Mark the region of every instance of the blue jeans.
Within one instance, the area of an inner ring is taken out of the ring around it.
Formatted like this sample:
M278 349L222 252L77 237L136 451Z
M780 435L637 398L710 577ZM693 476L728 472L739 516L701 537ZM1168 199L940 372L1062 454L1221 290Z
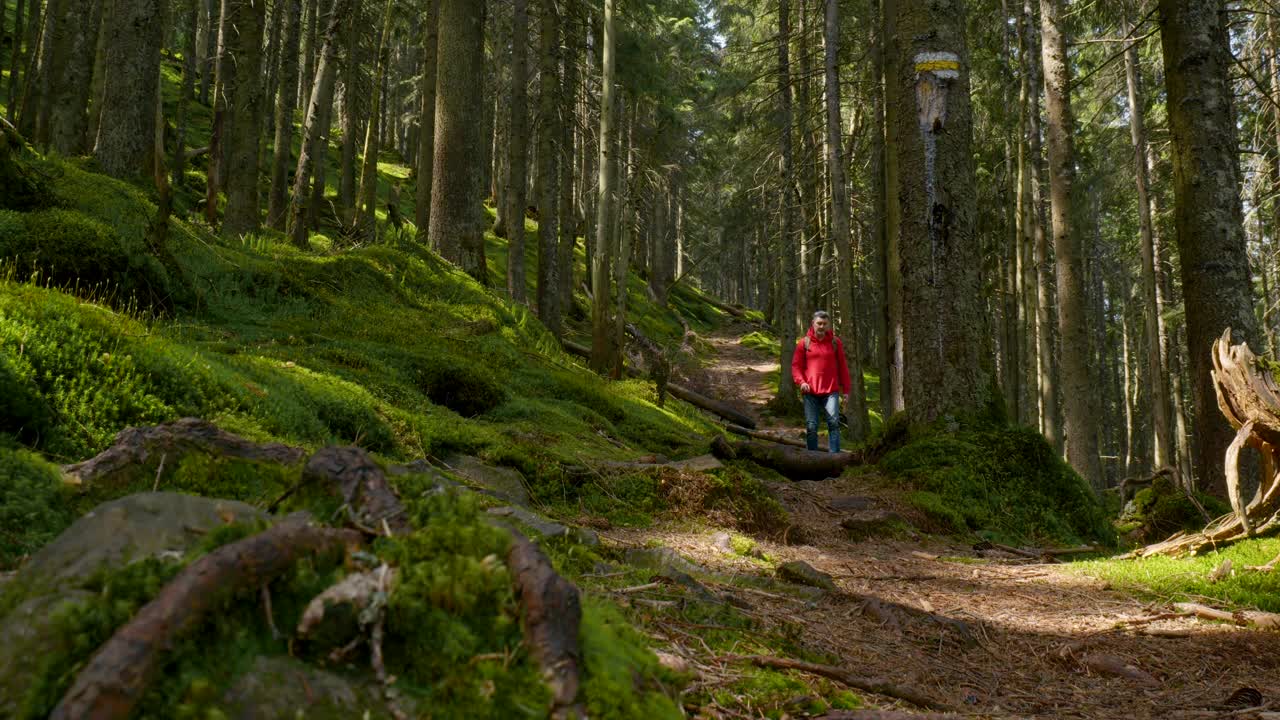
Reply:
M807 449L813 451L818 450L818 431L820 418L824 418L829 432L829 446L830 452L840 452L839 405L840 397L839 393L820 394L803 394L803 400L806 428L806 443Z

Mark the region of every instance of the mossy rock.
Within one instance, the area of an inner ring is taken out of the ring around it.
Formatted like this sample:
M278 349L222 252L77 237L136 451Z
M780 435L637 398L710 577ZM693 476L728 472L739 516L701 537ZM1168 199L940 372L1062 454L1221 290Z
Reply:
M1147 542L1159 539L1179 531L1195 531L1205 526L1205 517L1169 474L1162 473L1155 476L1150 487L1140 490L1134 497L1120 521L1128 537L1136 541ZM1231 511L1228 505L1214 497L1197 493L1196 498L1210 518L1217 517Z
M223 694L220 703L229 720L274 720L281 718L308 720L336 720L350 718L382 719L391 717L376 678L324 670L287 656L257 657L249 670L241 675ZM410 710L401 703L401 710Z

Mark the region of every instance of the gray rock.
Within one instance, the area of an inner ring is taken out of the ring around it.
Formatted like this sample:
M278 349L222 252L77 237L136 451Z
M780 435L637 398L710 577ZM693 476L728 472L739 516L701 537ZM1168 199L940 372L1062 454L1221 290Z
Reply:
M776 572L779 578L795 583L819 588L830 591L836 591L836 587L833 576L820 571L803 561L792 561L780 565Z
M632 548L625 551L624 560L628 565L659 571L671 568L686 573L703 572L702 568L681 556L670 548L663 547L659 548Z
M525 478L519 471L512 468L493 466L485 463L476 457L468 455L448 455L443 460L451 472L490 494L521 507L528 508L532 503Z
M71 650L75 641L74 635L63 627L59 621L62 615L76 605L93 598L94 594L81 590L75 590L62 594L39 595L22 603L0 621L0 688L0 718L18 717L26 693L40 677L41 665L38 658Z
M850 539L859 540L872 537L892 535L904 528L910 528L909 524L901 515L890 511L878 510L863 513L843 519L841 525L847 532Z
M251 668L232 683L222 696L222 706L231 720L291 720L302 717L388 718L387 705L374 678L355 678L319 669L287 656L258 657ZM402 709L409 710L400 699Z
M14 582L29 595L77 587L104 568L117 567L150 556L180 557L197 544L212 529L235 522L265 522L269 517L264 511L239 501L213 499L171 492L148 492L131 495L104 503L80 518L36 554L23 566Z
M696 457L667 463L666 466L682 470L693 472L705 472L723 467L723 463L712 455L706 454Z
M590 529L566 526L519 506L505 506L487 509L486 513L503 518L510 518L526 528L543 537L550 538L565 537L589 547L596 547L600 544L599 535Z
M732 545L732 539L729 533L721 531L712 535L710 541L713 548L724 554L733 555L735 551Z

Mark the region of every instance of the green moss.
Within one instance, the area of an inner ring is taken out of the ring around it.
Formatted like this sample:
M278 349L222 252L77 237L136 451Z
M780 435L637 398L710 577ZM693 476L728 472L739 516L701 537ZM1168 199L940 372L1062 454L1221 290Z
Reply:
M778 339L770 334L762 331L752 331L742 337L739 341L741 345L754 349L767 354L773 357L777 357L780 352L780 347Z
M52 539L72 521L59 469L30 451L5 447L0 443L0 570L8 569Z
M582 697L589 717L651 719L684 717L681 709L662 690L665 684L675 684L676 678L659 666L656 656L612 603L588 597L584 599L580 639L583 667Z
M1200 529L1205 523L1205 517L1200 510L1175 483L1169 474L1158 474L1150 486L1136 493L1132 502L1132 508L1117 525L1117 529L1124 528L1134 540L1152 541L1169 535L1180 530L1192 531ZM1230 507L1217 498L1201 493L1196 493L1196 499L1210 518L1218 517L1230 511Z
M907 481L917 490L908 499L931 518L958 532L976 531L994 538L1018 543L1026 540L1071 543L1089 541L1113 542L1114 535L1099 501L1079 476L1054 451L1038 432L1023 428L961 430L951 433L936 431L915 433L900 447L885 456L879 466L891 475Z

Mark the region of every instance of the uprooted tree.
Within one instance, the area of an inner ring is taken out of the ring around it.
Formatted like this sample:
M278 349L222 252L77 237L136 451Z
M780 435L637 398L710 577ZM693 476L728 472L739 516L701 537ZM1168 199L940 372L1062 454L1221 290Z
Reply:
M1214 342L1212 350L1213 380L1219 408L1237 433L1226 451L1224 466L1226 484L1233 511L1211 522L1204 530L1194 533L1179 533L1162 542L1143 549L1142 554L1166 554L1195 553L1208 548L1280 529L1280 514L1277 510L1280 482L1277 472L1280 449L1280 390L1272 371L1259 360L1245 343L1231 345L1231 328ZM1261 478L1254 496L1246 503L1242 491L1240 472L1240 456L1245 447L1255 448L1261 457Z

